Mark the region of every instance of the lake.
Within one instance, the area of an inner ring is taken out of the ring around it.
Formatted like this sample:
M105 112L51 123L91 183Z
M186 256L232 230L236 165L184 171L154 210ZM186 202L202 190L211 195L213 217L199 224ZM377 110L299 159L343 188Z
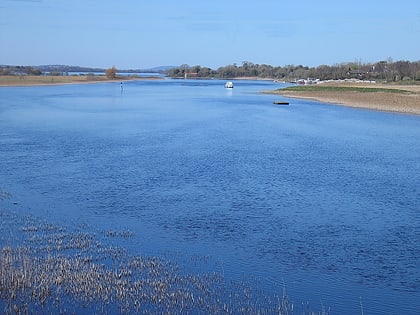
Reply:
M229 281L245 282L263 295L282 294L283 289L296 307L334 314L420 314L420 116L353 109L305 100L290 99L290 106L273 105L273 100L284 100L279 96L260 94L261 90L272 90L286 85L267 81L234 81L234 89L224 89L224 80L161 80L98 84L33 87L0 87L0 190L10 193L12 198L1 200L1 210L25 215L29 214L56 223L72 226L84 224L94 231L117 229L132 232L134 236L118 243L132 255L141 254L173 259L183 268L196 272L217 271ZM191 262L188 257L206 257ZM0 238L0 245L4 246L5 238Z

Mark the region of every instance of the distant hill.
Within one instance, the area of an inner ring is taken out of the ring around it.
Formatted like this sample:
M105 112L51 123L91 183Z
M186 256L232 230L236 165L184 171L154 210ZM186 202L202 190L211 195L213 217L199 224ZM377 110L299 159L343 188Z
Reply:
M80 66L59 65L41 65L39 66L33 66L33 68L38 69L43 72L105 72L105 69L99 68L84 67Z
M8 69L15 72L24 69L28 68L35 69L44 73L55 73L78 72L85 72L89 73L90 72L94 73L101 72L105 72L107 69L101 68L85 67L81 66L59 65L49 65L27 66L1 65L0 65L0 69ZM177 67L175 66L158 66L153 68L145 69L117 69L117 72L134 73L145 73L149 72L162 73L166 73L170 70Z
M141 69L117 69L117 72L134 73L166 73L170 70L174 68L177 68L177 66L157 66L157 67Z
M145 73L149 72L156 73L166 73L170 71L172 69L177 68L177 66L157 66L152 68L138 69L131 69L127 70L121 69L117 69L117 72L136 73Z
M177 66L156 66L158 67L154 67L148 70L150 70L150 72L166 72L170 70L179 67Z
M44 72L105 72L107 69L99 68L83 67L79 66L57 65L41 65L32 67L38 69ZM117 69L117 72L135 73L154 72L166 72L172 69L177 67L175 66L158 66L148 69Z

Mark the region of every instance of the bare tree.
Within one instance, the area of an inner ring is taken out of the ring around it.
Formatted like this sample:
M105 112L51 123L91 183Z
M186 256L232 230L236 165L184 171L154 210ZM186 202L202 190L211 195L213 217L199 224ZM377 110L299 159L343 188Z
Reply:
M115 79L116 77L116 72L117 70L114 66L111 68L106 69L106 77L110 79Z

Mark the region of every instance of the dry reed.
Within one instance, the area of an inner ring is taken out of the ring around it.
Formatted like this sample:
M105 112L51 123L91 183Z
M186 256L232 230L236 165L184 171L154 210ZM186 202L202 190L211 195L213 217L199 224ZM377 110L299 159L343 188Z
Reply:
M123 248L102 243L95 234L52 224L29 216L20 216L7 211L0 211L0 217L3 223L0 227L0 233L10 237L0 239L0 312L7 314L51 314L60 313L115 314L156 314L293 314L293 305L288 300L286 294L268 296L255 292L245 283L227 283L223 275L217 272L199 274L182 272L179 266L170 261L155 257L129 255ZM106 231L105 235L108 239L132 237L132 233L125 231Z

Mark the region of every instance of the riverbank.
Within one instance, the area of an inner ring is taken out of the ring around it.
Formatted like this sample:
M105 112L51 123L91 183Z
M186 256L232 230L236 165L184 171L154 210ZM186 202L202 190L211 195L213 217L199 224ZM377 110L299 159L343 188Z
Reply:
M110 79L105 76L97 75L87 75L79 76L81 75L58 76L36 76L32 75L18 76L0 76L0 86L27 86L50 85L77 84L99 83L114 82L128 81L135 80L159 80L163 78L159 77L142 77L124 76L120 76L114 79Z
M322 84L303 86L293 86L286 88L268 92L267 93L277 94L287 97L294 98L309 99L327 103L343 105L351 107L404 113L420 115L420 85L389 85L377 84L355 83L324 83Z

